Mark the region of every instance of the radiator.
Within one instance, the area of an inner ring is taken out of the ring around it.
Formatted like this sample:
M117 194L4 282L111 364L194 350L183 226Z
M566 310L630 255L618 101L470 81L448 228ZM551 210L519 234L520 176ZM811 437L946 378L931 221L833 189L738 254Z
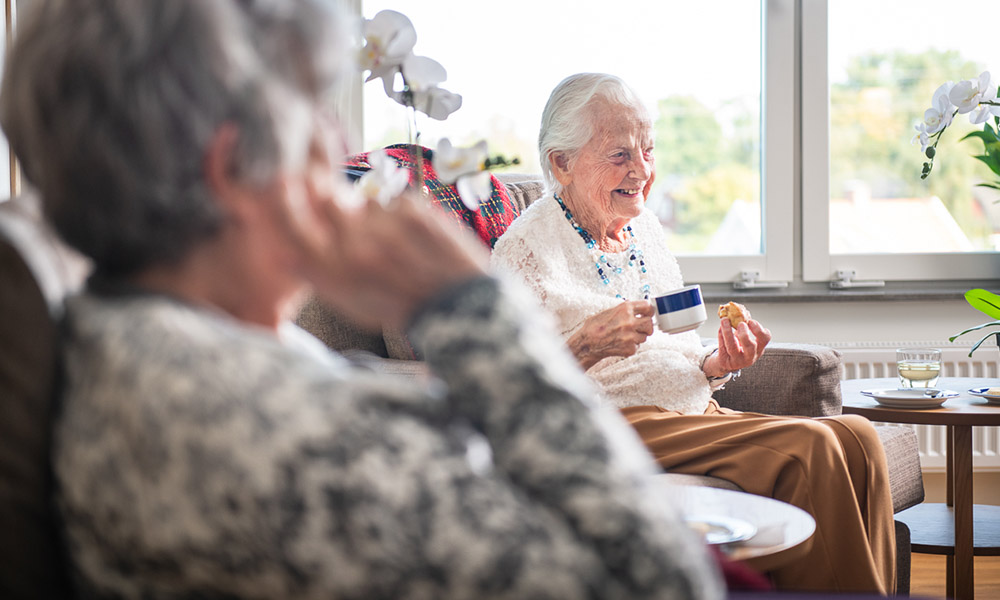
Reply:
M959 345L944 341L912 342L823 343L840 351L843 360L841 378L846 379L896 377L895 349L899 347L933 347L942 349L942 377L972 377L999 378L997 360L998 356L996 347L985 347L969 357L970 345ZM946 430L942 426L914 425L919 444L922 469L929 472L943 471L945 467ZM974 471L1000 471L1000 427L973 427L973 439Z

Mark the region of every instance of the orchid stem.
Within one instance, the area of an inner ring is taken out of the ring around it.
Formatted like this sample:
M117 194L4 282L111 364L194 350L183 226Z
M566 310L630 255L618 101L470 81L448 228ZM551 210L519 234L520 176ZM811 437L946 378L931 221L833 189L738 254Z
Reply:
M408 124L410 145L414 156L415 171L414 176L414 182L417 193L424 196L423 152L420 146L420 133L417 124L416 110L413 106L409 106L409 120Z
M414 107L408 105L408 120L407 124L408 132L408 141L410 145L415 145L419 136L416 120L416 111Z
M416 142L413 147L416 159L415 161L416 167L415 181L418 193L422 196L425 196L423 165L423 151L419 144L420 135L419 136L419 131L416 136Z

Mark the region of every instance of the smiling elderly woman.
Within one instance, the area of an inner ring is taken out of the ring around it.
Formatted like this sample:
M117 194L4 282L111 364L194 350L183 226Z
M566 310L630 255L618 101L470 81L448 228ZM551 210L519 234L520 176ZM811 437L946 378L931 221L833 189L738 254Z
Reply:
M65 328L66 386L53 449L59 508L81 597L180 598L719 598L723 589L704 546L663 503L649 476L654 468L627 423L598 415L592 388L570 356L532 313L488 277L479 246L425 206L406 198L345 210L333 174L338 133L324 124L319 98L336 80L348 37L324 0L33 0L22 15L0 95L0 119L31 180L40 190L47 215L67 241L92 258L97 270L85 293L68 301ZM352 365L288 322L283 317L307 284L342 311L366 322L405 323L436 377L435 383L393 379Z
M885 455L873 426L860 416L844 416L813 420L742 413L718 407L711 394L734 373L756 362L772 335L754 319L732 328L727 318L720 321L717 348L704 349L695 331L672 335L653 329L654 309L649 299L684 285L678 265L666 246L663 229L644 203L654 178L652 122L644 107L624 82L610 75L582 74L569 77L554 89L543 113L538 145L549 193L527 208L495 245L492 265L527 284L552 314L576 359L602 388L604 397L623 412L663 468L675 472L713 475L732 481L747 491L784 500L809 511L818 523L811 550L804 558L773 573L777 586L788 589L892 592L895 583L894 532Z

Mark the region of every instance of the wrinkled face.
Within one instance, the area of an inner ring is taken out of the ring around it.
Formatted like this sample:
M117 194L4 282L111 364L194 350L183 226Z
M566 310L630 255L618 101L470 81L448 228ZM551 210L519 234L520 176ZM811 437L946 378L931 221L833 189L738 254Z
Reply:
M591 103L590 110L594 133L590 140L567 165L568 182L562 181L565 194L579 212L589 212L602 222L629 220L640 213L655 176L653 160L653 138L652 125L645 114L633 109L611 104L601 98Z

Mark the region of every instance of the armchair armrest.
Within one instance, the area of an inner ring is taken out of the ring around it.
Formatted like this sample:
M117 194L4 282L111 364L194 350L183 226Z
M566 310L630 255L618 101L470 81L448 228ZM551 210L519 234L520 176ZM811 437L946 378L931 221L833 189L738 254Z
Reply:
M818 345L783 343L771 343L755 365L741 371L741 376L732 380L714 394L715 399L723 406L742 411L779 415L818 416L841 414L840 367L841 363L840 356L834 349Z

